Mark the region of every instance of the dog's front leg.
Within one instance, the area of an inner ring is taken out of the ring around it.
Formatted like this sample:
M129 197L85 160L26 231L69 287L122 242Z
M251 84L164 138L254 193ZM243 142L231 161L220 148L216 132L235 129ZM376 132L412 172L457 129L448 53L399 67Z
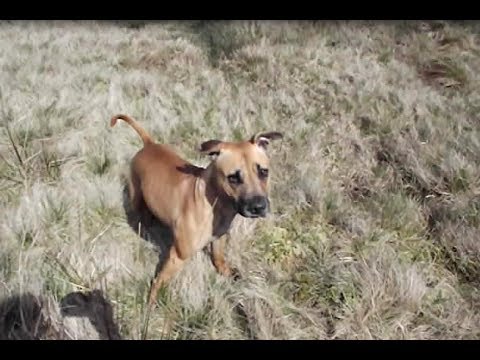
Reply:
M225 258L225 248L230 235L227 233L218 238L211 242L211 259L217 271L221 274L225 276L232 276L232 271Z
M168 255L159 269L152 283L150 290L149 297L149 301L148 303L151 308L156 302L158 293L161 287L167 283L176 273L180 271L184 264L185 260L180 257L175 246L172 246Z

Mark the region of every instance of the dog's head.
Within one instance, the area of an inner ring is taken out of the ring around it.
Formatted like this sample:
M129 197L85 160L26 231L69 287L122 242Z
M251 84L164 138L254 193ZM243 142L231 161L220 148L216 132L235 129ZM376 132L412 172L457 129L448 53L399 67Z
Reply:
M233 202L239 214L247 218L265 217L270 210L269 191L269 159L267 153L268 146L272 140L280 139L284 136L278 132L267 132L256 134L246 141L236 142L225 142L217 140L210 140L201 144L200 151L213 157L212 167L214 172L214 176L216 180L217 188L230 198Z

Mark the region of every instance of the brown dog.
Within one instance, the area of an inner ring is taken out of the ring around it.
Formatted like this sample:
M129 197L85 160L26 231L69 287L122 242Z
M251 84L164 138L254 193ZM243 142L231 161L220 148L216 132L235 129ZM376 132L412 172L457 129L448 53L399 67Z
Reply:
M231 270L224 257L224 251L230 226L237 213L247 218L265 217L270 209L270 203L268 197L269 173L269 162L266 152L270 140L282 138L282 133L272 132L256 134L249 141L235 142L224 142L217 140L212 140L201 143L200 152L212 156L212 160L206 169L192 165L181 158L167 145L157 144L136 121L125 115L120 114L111 118L111 127L115 125L118 119L124 120L136 130L144 142L144 147L132 159L129 186L130 199L133 207L142 212L141 206L146 206L154 216L171 228L174 236L174 242L162 267L158 270L150 290L149 301L150 306L154 304L160 287L182 268L183 264L212 240L211 245L212 261L218 272L227 276L231 274Z

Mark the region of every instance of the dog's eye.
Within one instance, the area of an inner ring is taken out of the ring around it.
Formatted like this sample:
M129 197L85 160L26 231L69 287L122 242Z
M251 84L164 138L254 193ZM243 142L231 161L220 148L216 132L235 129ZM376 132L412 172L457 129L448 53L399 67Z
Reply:
M258 169L258 173L260 178L267 178L269 174L269 173L268 169L262 168L259 167Z
M227 178L230 184L237 185L242 183L242 179L239 171L238 171L233 174L228 175Z

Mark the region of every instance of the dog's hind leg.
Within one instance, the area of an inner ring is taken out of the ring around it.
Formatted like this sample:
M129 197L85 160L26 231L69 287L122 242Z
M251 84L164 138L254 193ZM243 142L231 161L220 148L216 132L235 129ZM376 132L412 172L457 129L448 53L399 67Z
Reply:
M131 177L128 180L129 197L130 201L130 205L138 217L143 227L148 228L152 226L153 220L153 215L148 208L145 202L143 197L139 179L132 171Z
M143 197L141 191L140 182L138 178L135 173L132 172L131 176L128 179L128 184L129 194L130 204L133 210L140 212L143 200Z

